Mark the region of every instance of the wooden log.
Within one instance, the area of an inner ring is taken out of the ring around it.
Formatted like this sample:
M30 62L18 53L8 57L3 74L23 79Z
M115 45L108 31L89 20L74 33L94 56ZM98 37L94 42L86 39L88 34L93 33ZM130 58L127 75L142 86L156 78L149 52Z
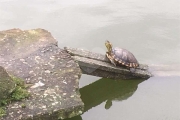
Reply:
M110 63L110 62L105 55L97 53L94 53L90 51L77 48L64 47L66 48L64 48L70 55L71 53L72 58L74 58L79 64L83 73L86 74L102 77L107 78L120 79L124 79L141 78L148 78L152 76L150 72L148 70L148 65L140 64L140 66L135 70L133 72L128 69L129 68L121 67L117 66L117 67Z

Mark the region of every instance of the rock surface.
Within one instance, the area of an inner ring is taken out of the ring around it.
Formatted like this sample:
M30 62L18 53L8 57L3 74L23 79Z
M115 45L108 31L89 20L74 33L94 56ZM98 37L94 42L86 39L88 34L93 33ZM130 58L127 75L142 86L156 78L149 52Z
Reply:
M10 77L3 67L0 66L0 103L1 103L3 99L7 98L10 94L14 90L16 85L15 84L11 77Z
M19 29L12 29L10 30L0 32L0 66L2 66L11 74L25 80L25 83L32 84L28 89L31 95L29 99L18 102L13 103L7 106L7 115L1 119L6 120L18 120L22 119L24 120L29 119L37 120L41 119L46 120L54 119L52 120L69 118L78 115L82 113L84 105L80 98L79 89L79 79L81 75L81 71L78 65L71 57L67 52L57 47L57 41L52 37L50 33L45 30L41 29L27 30L23 31ZM24 107L22 107L22 103Z

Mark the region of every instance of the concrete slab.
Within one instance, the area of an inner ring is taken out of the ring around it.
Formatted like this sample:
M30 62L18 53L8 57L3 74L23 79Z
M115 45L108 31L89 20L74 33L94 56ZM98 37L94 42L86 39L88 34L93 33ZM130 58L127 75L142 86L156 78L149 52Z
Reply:
M106 78L119 79L125 79L140 78L144 78L146 79L152 76L152 75L148 70L148 65L142 64L133 72L126 68L112 65L105 55L97 53L92 52L90 51L77 48L66 47L64 48L69 54L73 55L72 56L79 64L83 73L86 74L102 77Z

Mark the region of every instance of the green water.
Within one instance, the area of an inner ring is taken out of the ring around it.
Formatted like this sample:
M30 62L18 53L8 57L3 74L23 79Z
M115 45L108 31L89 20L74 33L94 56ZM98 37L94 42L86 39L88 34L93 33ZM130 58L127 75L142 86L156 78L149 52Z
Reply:
M121 80L118 81L85 75L82 76L80 82L80 90L85 106L85 113L69 120L180 120L180 47L180 0L163 1L151 0L152 1L138 0L45 0L33 0L29 1L19 0L0 0L0 30L4 30L14 28L28 29L41 28L48 29L58 41L60 47L68 46L73 47L78 47L105 54L106 50L104 44L105 40L111 41L114 46L125 48L132 52L140 63L144 63L150 65L150 70L155 76L147 80L129 80L125 81Z

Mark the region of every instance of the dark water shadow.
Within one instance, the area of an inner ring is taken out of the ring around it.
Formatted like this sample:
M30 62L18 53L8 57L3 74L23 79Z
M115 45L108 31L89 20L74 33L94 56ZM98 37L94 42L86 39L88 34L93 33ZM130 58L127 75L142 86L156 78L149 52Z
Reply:
M129 97L133 95L133 93L137 90L138 84L145 80L140 79L132 80L116 80L108 79L102 78L104 79L101 79L80 89L81 98L85 105L84 112L85 112L94 107L100 104L105 101L107 101L106 104L105 108L107 109L111 106L108 106L108 101L116 100L120 101L128 99Z
M103 78L104 79L101 79L80 89L81 98L85 105L84 112L85 112L94 107L97 106L105 101L106 101L105 109L109 109L112 105L112 101L120 101L128 99L131 95L132 96L137 89L138 88L138 84L144 81L143 79L122 80L115 80ZM77 116L66 120L82 120L82 118L81 116Z

